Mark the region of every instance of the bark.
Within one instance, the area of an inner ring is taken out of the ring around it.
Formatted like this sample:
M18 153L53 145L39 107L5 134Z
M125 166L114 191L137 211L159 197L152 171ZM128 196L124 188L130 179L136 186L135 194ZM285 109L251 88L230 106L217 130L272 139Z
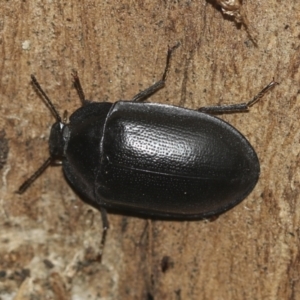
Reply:
M299 245L299 170L299 77L300 53L299 42L300 28L299 21L300 1L242 1L242 12L247 24L236 24L234 16L225 15L214 1L115 1L43 1L2 1L0 8L0 152L0 295L9 299L204 299L300 299ZM149 101L176 105L194 109L206 105L236 103L248 101L274 78L280 83L247 113L229 114L220 117L232 124L246 136L257 151L261 164L260 180L251 195L239 205L213 221L176 222L151 221L135 217L109 214L110 227L102 261L97 261L101 237L101 215L79 199L64 180L61 168L49 168L23 196L14 193L23 181L37 169L48 156L48 144L49 130L54 120L30 83L30 74L34 74L62 115L65 109L71 114L81 104L72 85L71 69L77 69L87 98L96 101L115 101L119 99L130 99L139 91L159 80L164 70L167 48L178 42L182 43L174 54L166 86L152 97Z

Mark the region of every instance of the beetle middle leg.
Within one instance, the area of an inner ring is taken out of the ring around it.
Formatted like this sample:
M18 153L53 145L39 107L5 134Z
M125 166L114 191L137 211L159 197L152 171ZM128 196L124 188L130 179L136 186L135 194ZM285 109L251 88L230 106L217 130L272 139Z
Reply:
M179 47L180 43L177 43L176 45L168 49L168 50L165 69L162 77L161 80L160 80L151 86L146 89L147 90L142 91L133 97L131 101L134 102L142 102L146 100L149 97L160 89L164 87L167 76L169 70L171 57L175 49L176 49Z
M247 112L251 106L255 104L257 102L272 88L279 83L272 81L268 84L268 85L263 88L254 98L249 101L245 103L234 104L228 105L211 106L203 107L199 108L198 111L211 114L234 113L232 112Z

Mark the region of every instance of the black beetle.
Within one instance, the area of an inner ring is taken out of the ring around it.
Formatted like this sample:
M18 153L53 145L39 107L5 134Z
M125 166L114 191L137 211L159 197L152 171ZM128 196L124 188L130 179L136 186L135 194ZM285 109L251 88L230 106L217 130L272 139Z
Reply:
M249 102L240 104L206 107L195 110L160 104L143 102L152 94L164 86L169 67L172 52L178 45L168 50L166 65L162 79L147 89L139 93L129 101L118 101L114 103L99 103L86 100L76 71L73 75L75 87L83 105L71 115L68 125L61 119L50 100L40 86L35 77L31 76L33 84L46 102L57 121L52 127L49 141L50 157L37 172L19 188L18 193L23 193L36 178L54 161L61 160L65 176L70 184L83 200L101 211L104 231L102 243L108 226L106 209L167 219L198 219L222 213L241 202L253 189L257 182L260 172L259 162L256 153L244 136L228 123L207 113L245 112L272 87L277 83L273 81Z

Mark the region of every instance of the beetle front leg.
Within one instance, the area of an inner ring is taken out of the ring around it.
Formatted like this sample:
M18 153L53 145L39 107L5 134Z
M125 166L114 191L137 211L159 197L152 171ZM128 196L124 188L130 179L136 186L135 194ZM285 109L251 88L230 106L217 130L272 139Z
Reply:
M272 88L279 83L272 81L271 81L268 85L261 90L255 97L248 102L244 103L235 104L229 105L211 106L199 108L198 111L211 114L233 113L236 112L247 112L252 105L253 105L258 101Z
M146 89L147 90L142 91L133 97L131 101L134 102L142 102L144 101L157 91L165 86L165 82L169 71L171 57L175 49L176 49L179 47L180 43L177 43L176 45L171 48L168 49L168 50L165 69L162 77L161 80L160 80L151 86Z

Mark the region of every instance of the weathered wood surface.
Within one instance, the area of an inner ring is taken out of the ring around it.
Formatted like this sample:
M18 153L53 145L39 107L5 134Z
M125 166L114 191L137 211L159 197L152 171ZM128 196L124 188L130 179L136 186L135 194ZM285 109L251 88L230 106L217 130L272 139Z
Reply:
M2 1L0 7L0 97L1 101L0 136L0 298L7 299L209 299L300 299L299 234L299 152L300 130L299 122L300 106L299 92L300 82L300 4L299 0L281 1L244 1L243 10L249 21L249 31L258 39L256 48L243 27L238 28L230 18L223 16L219 8L210 1L113 1ZM95 261L101 238L101 219L99 213L80 201L64 180L61 168L51 168L22 196L14 194L20 183L40 165L48 155L47 141L53 118L30 84L30 74L35 74L61 113L66 109L71 114L80 104L70 80L73 67L78 70L88 99L103 101L128 99L160 78L164 67L167 47L179 41L182 45L175 53L166 87L154 96L150 101L178 105L191 108L212 104L235 103L248 100L274 78L281 83L246 114L225 115L221 117L238 128L249 140L257 151L261 164L261 177L255 189L245 201L214 221L181 222L149 221L142 219L117 215L109 215L110 226L102 264ZM169 256L168 270L162 271L162 259Z

